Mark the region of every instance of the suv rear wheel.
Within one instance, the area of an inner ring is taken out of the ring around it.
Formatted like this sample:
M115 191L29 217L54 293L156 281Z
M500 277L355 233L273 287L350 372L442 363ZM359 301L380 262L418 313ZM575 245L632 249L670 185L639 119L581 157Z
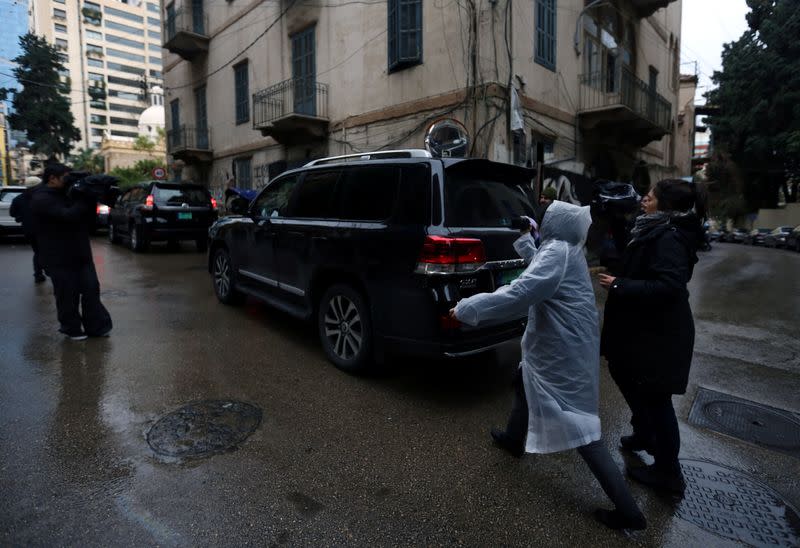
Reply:
M349 285L337 284L329 288L322 297L318 309L318 329L321 342L328 359L341 369L349 373L360 373L369 370L372 358L372 329L369 308L363 296Z
M228 250L221 248L215 251L212 264L212 276L215 293L219 301L225 304L231 305L240 303L244 300L244 296L233 287L233 270Z
M135 224L131 225L129 234L130 236L130 248L135 252L140 252L144 251L147 247L147 242L143 234L142 227Z
M114 244L118 242L118 237L115 230L114 226L112 222L109 222L108 229L108 237L110 244Z

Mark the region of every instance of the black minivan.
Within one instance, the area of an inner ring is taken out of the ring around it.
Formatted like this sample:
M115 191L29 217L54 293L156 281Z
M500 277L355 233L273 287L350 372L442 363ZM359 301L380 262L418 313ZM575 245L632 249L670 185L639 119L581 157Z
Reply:
M447 311L461 298L480 292L490 292L516 278L526 266L512 247L519 234L510 224L521 215L533 216L535 202L530 184L534 174L525 168L478 159L436 159L423 150L376 153L316 160L299 169L282 174L261 191L242 214L222 218L210 228L209 270L217 298L225 304L238 303L247 294L297 317L315 320L324 352L337 367L350 372L363 371L390 351L416 355L456 357L480 353L518 336L524 331L527 310L498 323L469 328L450 318Z
M127 190L120 196L109 213L108 230L108 238L113 244L123 238L127 239L131 249L138 252L146 249L151 241L166 241L174 244L183 240L190 240L196 243L198 251L206 251L208 243L208 229L218 216L216 201L205 187L199 184L152 181L139 184Z

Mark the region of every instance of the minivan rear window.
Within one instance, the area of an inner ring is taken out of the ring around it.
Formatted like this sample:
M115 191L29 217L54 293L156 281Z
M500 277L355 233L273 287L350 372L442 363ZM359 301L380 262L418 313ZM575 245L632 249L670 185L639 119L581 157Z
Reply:
M534 217L534 201L532 190L524 180L514 181L498 180L485 173L470 173L467 169L453 172L448 171L445 182L445 225L455 227L510 227L513 219L522 215Z
M206 206L210 204L210 197L208 193L205 189L197 187L177 187L155 186L153 190L154 200L157 205L176 206L181 206L184 202L190 206Z

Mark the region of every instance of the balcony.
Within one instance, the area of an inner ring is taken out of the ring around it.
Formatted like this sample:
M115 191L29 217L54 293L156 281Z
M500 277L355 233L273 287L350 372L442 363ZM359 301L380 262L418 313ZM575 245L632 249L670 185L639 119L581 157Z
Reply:
M322 139L326 136L329 121L328 116L328 85L317 82L311 78L299 78L285 81L253 94L253 128L261 131L263 136L268 136L285 145L294 145Z
M176 54L187 60L191 60L198 56L208 53L210 39L207 32L208 24L206 15L201 11L196 12L190 9L181 9L174 11L168 9L164 26L164 42L163 47L172 53Z
M642 146L672 132L671 103L636 76L626 67L611 74L601 71L580 75L580 108L578 115L582 129L586 131L602 132L604 136Z
M651 15L659 9L666 7L676 0L630 0L636 12L639 17L647 17Z
M182 125L167 132L168 153L172 155L175 159L181 160L188 164L193 164L210 163L213 158L213 152L210 145L210 129L206 128L200 128Z

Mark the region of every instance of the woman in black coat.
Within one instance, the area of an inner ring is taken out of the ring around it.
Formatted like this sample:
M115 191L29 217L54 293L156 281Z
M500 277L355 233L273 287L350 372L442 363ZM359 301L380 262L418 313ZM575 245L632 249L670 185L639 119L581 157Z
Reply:
M656 184L642 201L643 214L637 218L630 242L625 250L620 271L611 275L600 274L600 284L609 291L601 340L601 352L608 360L610 372L631 410L633 435L621 437L621 448L632 451L646 450L655 457L654 465L628 469L629 476L644 484L681 495L686 487L678 460L680 445L678 425L672 402L672 394L685 394L692 357L695 333L687 286L697 260L696 252L703 240L702 220L706 214L706 198L702 187L682 180L662 180Z

